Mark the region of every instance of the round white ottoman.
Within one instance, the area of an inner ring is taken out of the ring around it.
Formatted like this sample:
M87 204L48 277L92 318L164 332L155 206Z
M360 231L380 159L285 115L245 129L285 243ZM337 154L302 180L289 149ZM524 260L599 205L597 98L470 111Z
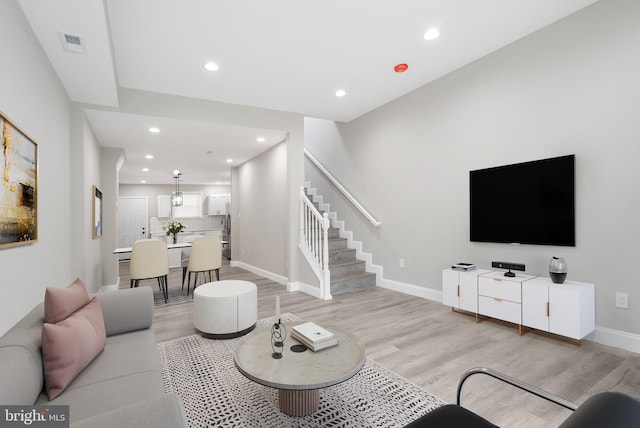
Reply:
M255 284L247 281L237 280L224 280L202 284L194 289L193 325L205 336L215 338L228 338L241 336L254 329L257 321L257 288Z

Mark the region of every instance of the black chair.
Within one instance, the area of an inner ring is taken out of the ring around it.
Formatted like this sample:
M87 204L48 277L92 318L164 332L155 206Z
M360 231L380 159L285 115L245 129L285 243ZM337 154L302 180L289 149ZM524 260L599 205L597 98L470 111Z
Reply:
M538 388L491 369L479 367L468 370L462 377L458 385L456 405L451 404L440 407L426 414L409 424L404 428L498 428L497 426L478 415L462 407L462 394L465 381L471 376L477 374L485 374L558 405L573 411L571 415L561 424L559 428L633 428L640 427L640 401L626 394L615 392L605 392L594 395L580 405L576 404Z

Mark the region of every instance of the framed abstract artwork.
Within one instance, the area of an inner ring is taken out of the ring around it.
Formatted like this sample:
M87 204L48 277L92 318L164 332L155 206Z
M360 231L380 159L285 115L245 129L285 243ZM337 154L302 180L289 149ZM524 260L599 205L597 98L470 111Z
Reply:
M101 237L103 233L102 224L102 193L96 186L92 186L92 204L93 202L92 215L93 219L92 224L92 238L95 239Z
M35 141L8 119L4 114L0 113L0 166L1 170L0 199L0 248L4 248L35 243L38 238L37 182L38 172L38 149Z

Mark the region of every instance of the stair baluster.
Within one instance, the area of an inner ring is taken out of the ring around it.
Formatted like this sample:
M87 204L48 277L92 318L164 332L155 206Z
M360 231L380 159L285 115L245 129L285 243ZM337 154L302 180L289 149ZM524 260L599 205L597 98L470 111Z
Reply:
M303 187L301 187L300 196L300 218L301 228L300 245L308 260L316 263L311 263L314 271L320 282L320 297L323 299L331 299L329 262L328 241L328 231L330 223L327 213L321 214L306 195Z

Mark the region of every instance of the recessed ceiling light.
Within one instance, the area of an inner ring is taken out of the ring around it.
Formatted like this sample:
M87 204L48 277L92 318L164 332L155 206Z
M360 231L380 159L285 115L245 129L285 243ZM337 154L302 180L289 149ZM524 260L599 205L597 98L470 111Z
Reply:
M148 128L148 130L150 133L159 133L160 131L160 129L156 127L152 127Z
M148 159L152 159L155 157L153 156L154 155L149 154L145 155L145 158Z
M149 170L149 168L142 168L143 173L144 172L148 172Z
M341 89L335 92L335 96L338 97L344 97L346 95L346 91L345 91Z
M226 160L227 163L231 163L234 161L230 158L229 158L227 159Z
M205 62L204 68L209 71L217 71L219 70L219 66L214 62L207 62L206 64Z
M259 137L256 139L258 140L256 141L261 143L266 141L265 137Z
M425 38L423 39L430 41L438 38L440 34L439 30L435 28L429 28L425 33L423 37Z

